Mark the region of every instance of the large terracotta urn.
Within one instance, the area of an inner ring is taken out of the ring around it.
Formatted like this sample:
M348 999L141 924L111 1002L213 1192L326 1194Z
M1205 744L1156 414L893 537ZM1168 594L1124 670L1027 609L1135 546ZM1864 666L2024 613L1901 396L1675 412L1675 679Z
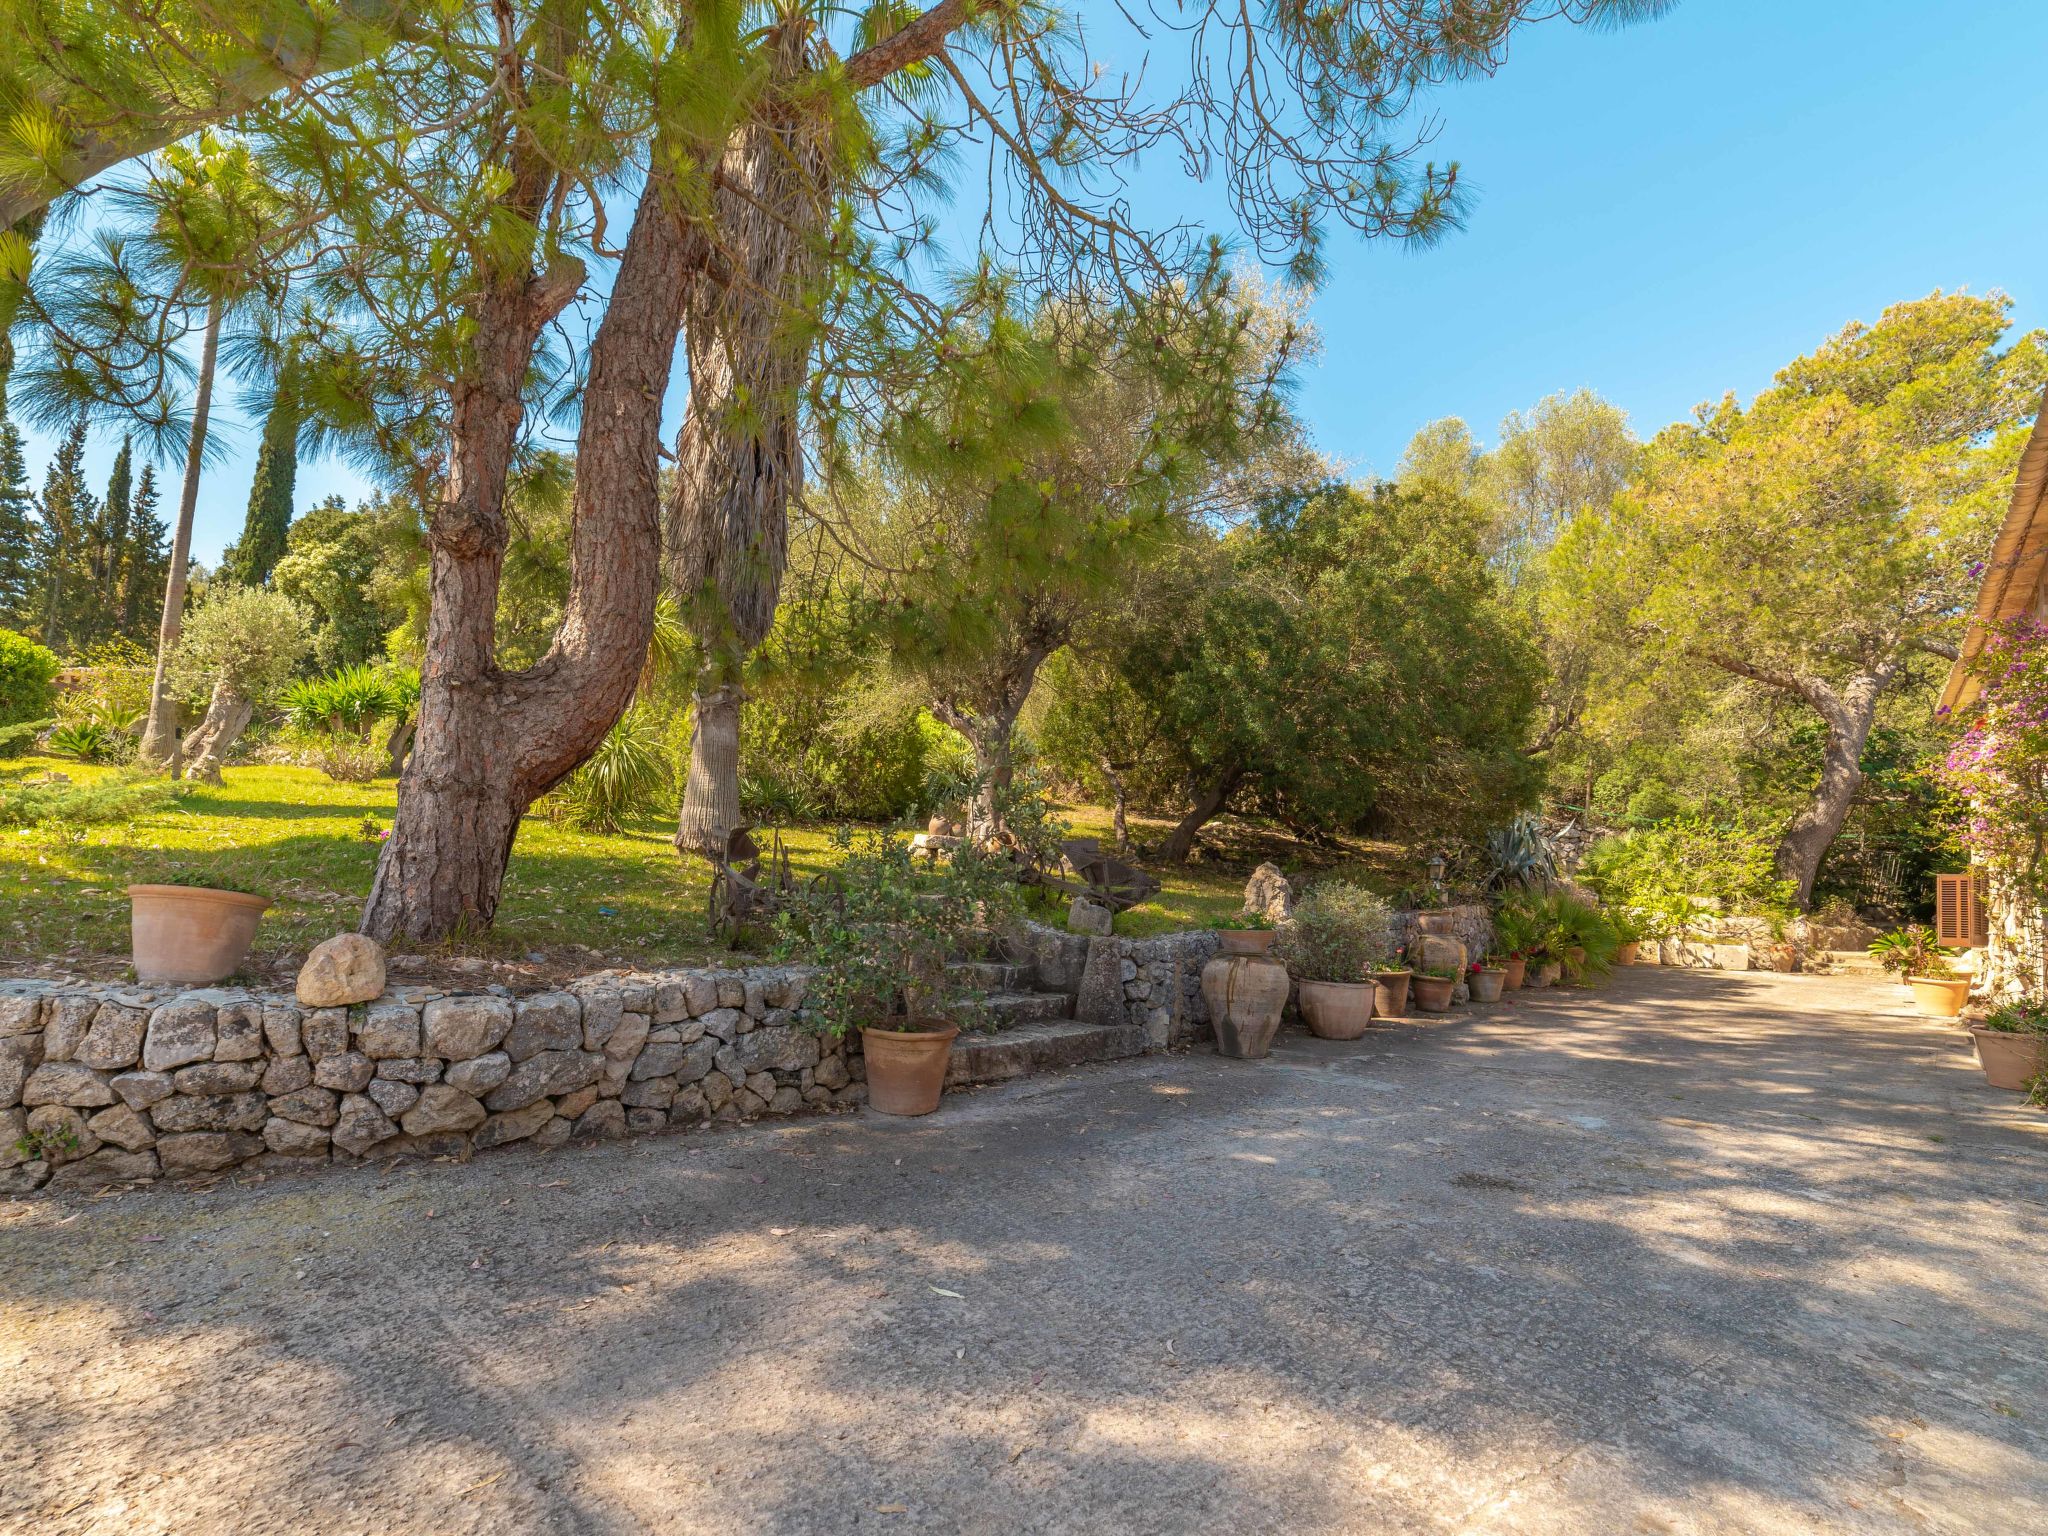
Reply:
M1201 976L1202 993L1215 1034L1219 1053L1232 1058L1257 1059L1266 1055L1281 1020L1291 985L1285 965L1260 955L1220 955L1206 963Z

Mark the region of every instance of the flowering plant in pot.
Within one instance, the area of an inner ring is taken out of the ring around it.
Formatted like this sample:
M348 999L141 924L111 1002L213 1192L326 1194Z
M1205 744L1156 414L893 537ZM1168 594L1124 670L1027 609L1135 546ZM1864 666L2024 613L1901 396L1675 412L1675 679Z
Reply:
M2031 998L2005 1004L1991 1011L1981 1023L1969 1026L1980 1065L1990 1086L2025 1091L2036 1104L2048 1104L2048 1004Z
M272 901L249 887L249 883L216 862L167 861L145 871L149 878L126 887L131 904L131 963L140 982L205 985L224 980L240 968L251 949L261 917Z
M1427 1012L1440 1013L1449 1009L1459 978L1457 972L1447 967L1417 965L1412 968L1412 991L1417 1007Z
M1386 901L1361 887L1337 880L1318 884L1300 899L1289 922L1279 930L1275 952L1299 982L1299 1006L1312 1032L1323 1039L1352 1040L1364 1035L1374 1014L1375 986L1366 976L1391 948L1392 913Z
M1512 898L1503 903L1493 917L1495 951L1505 972L1503 990L1518 990L1524 985L1530 953L1540 943L1540 933L1532 910L1524 899Z
M1968 998L1969 979L1958 976L1949 961L1956 951L1939 945L1932 930L1924 925L1910 925L1883 935L1868 946L1868 952L1912 993L1918 1013L1931 1018L1958 1018Z
M1225 917L1216 924L1221 953L1228 955L1261 955L1267 953L1274 942L1276 930L1272 919L1264 912L1245 911Z
M842 827L831 838L839 862L828 880L800 889L775 920L781 956L806 960L813 968L806 990L805 1022L826 1034L861 1033L870 1104L880 1112L902 1115L929 1114L939 1103L965 1000L948 995L945 984L947 958L974 946L1015 912L1016 888L997 860L964 846L944 870L917 869L908 837L893 831L873 831L858 837Z
M1408 966L1405 946L1394 946L1368 973L1375 986L1374 1006L1376 1015L1383 1018L1406 1017L1413 973Z
M1493 963L1490 957L1481 957L1470 962L1467 968L1466 981L1471 998L1475 1003L1490 1004L1500 1000L1508 973L1505 967Z

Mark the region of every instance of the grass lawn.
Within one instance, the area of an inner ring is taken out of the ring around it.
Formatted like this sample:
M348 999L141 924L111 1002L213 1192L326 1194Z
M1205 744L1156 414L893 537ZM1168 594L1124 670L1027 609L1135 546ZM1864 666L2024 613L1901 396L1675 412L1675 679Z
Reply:
M274 899L259 932L253 972L282 973L312 944L357 922L395 802L394 780L355 785L331 782L317 770L282 766L228 768L222 787L190 786L176 802L121 825L0 829L0 965L19 972L61 961L102 975L125 962L128 946L127 884L173 873L260 892ZM667 824L652 820L616 835L590 834L532 815L520 827L496 925L487 936L449 947L447 953L517 961L536 951L558 965L586 962L593 955L636 964L692 962L720 953L703 935L708 878L701 864L686 864L672 851ZM1118 917L1117 932L1136 936L1209 925L1240 906L1245 876L1261 857L1276 857L1289 868L1314 860L1290 840L1225 822L1217 826L1221 857L1179 869L1150 865L1165 885L1156 899ZM115 776L117 770L26 757L0 765L0 784L58 771L80 785ZM815 874L830 860L829 828L802 826L782 830L795 870ZM1365 848L1361 871L1374 885L1392 883L1399 850ZM1078 805L1065 812L1076 834L1109 837L1108 811ZM1157 836L1163 825L1134 820L1133 835L1141 841Z

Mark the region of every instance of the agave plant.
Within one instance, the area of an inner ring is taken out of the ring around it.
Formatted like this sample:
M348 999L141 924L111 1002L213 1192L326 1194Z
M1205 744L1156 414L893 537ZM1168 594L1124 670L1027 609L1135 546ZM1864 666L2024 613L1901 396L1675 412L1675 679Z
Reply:
M1535 813L1525 812L1506 825L1489 833L1486 840L1486 849L1491 868L1486 882L1490 889L1539 889L1555 883L1558 873L1556 852Z
M46 745L52 754L87 763L101 763L113 761L120 755L121 738L113 731L97 721L82 721L58 726L49 733Z

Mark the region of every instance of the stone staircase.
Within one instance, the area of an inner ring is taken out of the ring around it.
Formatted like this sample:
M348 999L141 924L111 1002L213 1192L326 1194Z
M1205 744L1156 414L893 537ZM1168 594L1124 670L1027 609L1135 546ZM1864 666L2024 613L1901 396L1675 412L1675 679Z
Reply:
M1865 950L1836 950L1826 952L1833 973L1837 974L1861 976L1883 976L1887 974L1881 964Z
M964 1030L954 1042L946 1083L951 1086L998 1082L1070 1066L1140 1055L1147 1049L1144 1030L1140 1027L1090 1024L1074 1019L1075 993L1047 983L1036 965L988 961L960 961L947 966L955 984L978 995L994 1027L991 1031Z

